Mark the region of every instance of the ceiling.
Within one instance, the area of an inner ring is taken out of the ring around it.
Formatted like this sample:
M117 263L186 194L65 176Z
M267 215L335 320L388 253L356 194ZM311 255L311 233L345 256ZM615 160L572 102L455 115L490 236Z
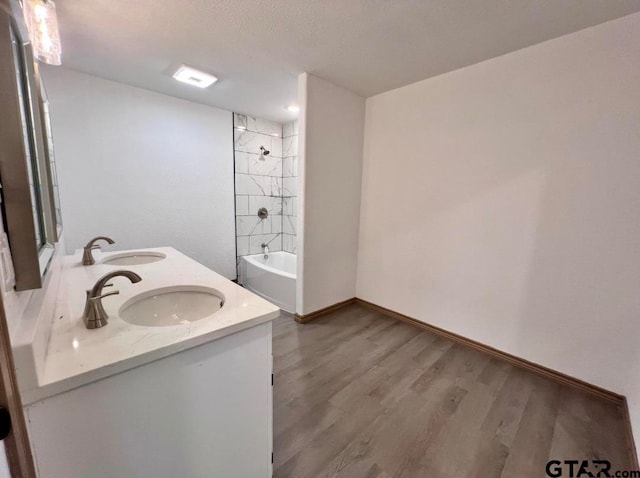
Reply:
M285 109L286 104L297 103L297 75L305 71L317 75L366 97L437 75L628 14L640 10L639 0L136 0L56 0L62 38L64 66L91 74L193 101L283 122L294 118ZM170 76L181 62L217 75L221 81L205 90L178 83Z

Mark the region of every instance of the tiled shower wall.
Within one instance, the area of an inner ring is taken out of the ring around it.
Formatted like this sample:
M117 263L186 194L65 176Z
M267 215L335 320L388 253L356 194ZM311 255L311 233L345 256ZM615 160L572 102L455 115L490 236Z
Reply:
M283 250L295 254L297 241L296 235L297 207L298 146L298 120L283 125L283 200L283 209L282 246Z
M262 253L262 243L268 244L270 252L284 250L292 253L296 253L297 176L298 122L294 121L283 125L275 122L254 118L246 115L234 114L234 145L235 167L237 261L244 255ZM260 219L257 214L260 207L265 207L270 215L265 219ZM262 145L271 153L264 157L260 151Z
M234 113L234 147L235 169L237 261L244 255L262 253L262 243L268 244L270 252L284 250L292 253L296 253L297 174L298 121L283 124ZM263 207L267 209L269 216L265 219L258 218L258 210ZM271 153L265 156L261 154L260 146L264 146Z
M282 251L282 124L254 118L246 115L234 114L234 142L236 205L236 235L238 261L240 256L262 252L261 244L267 243L271 251ZM262 206L268 210L269 216L265 219L260 219L257 214ZM266 156L261 155L260 145L271 152Z

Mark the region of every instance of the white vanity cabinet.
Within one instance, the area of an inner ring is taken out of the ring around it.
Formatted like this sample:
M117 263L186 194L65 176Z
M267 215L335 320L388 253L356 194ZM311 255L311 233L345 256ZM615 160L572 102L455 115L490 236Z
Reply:
M40 478L270 478L272 473L272 387L271 322L266 322L203 344L32 403L25 408L32 446Z

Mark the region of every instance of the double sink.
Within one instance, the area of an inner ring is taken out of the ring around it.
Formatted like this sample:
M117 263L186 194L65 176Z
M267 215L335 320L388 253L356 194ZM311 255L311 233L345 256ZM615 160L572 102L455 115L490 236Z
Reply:
M135 296L124 303L120 308L118 314L121 319L133 325L149 327L158 327L182 325L197 321L210 316L221 309L224 304L224 297L222 293L212 288L201 286L179 285L151 290ZM148 251L135 251L125 253L113 254L100 261L100 264L114 266L132 266L149 264L164 260L166 255L158 252Z

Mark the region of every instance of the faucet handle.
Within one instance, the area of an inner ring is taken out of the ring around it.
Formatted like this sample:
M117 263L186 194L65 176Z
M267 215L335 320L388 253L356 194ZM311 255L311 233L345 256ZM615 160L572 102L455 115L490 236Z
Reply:
M99 296L89 298L90 301L93 301L102 299L106 297L119 294L119 290L115 290Z

